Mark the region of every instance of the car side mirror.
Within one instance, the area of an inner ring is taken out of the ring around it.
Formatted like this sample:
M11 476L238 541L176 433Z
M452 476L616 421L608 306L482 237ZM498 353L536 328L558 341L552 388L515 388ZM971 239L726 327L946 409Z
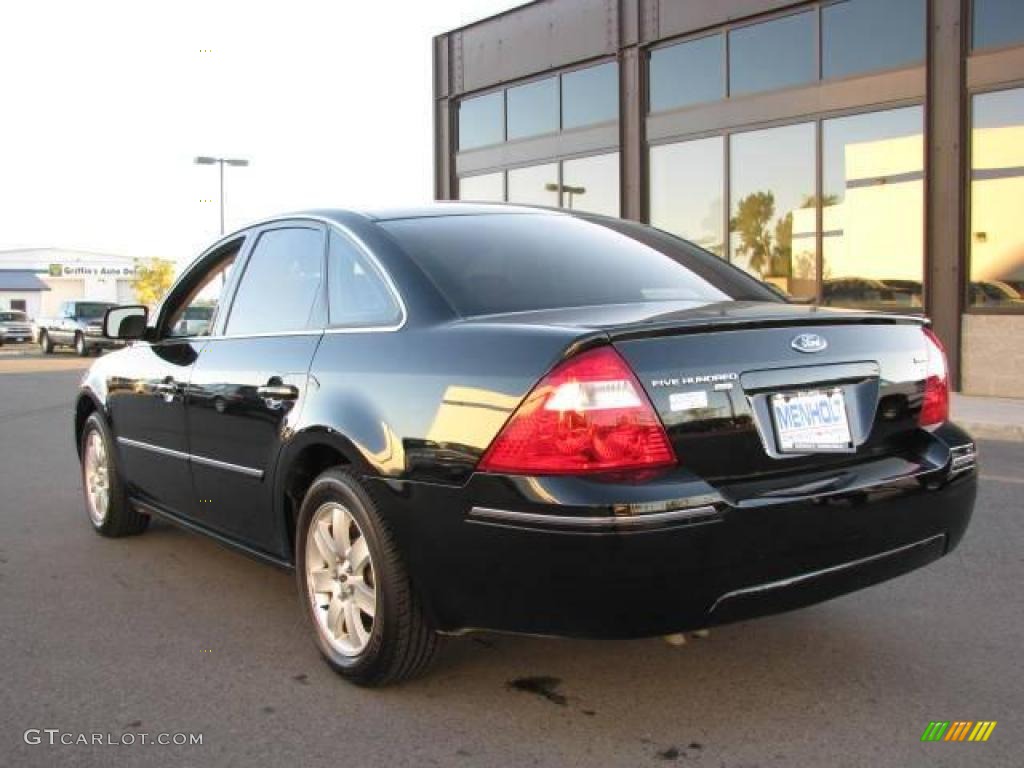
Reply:
M148 315L147 307L140 305L129 305L125 306L112 307L105 312L103 323L103 335L108 338L116 339L135 340L145 337Z

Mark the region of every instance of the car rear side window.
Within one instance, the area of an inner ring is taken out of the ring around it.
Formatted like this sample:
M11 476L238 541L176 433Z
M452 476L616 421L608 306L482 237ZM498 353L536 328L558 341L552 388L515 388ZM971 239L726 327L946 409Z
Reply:
M232 304L225 333L231 335L286 332L307 329L317 305L323 278L324 247L321 229L295 227L267 230L260 235L245 266L237 292Z
M401 321L401 309L382 276L371 262L349 238L331 229L328 272L329 318L330 325L340 327L382 327L396 325Z
M431 279L457 312L464 316L578 306L666 301L725 301L733 297L666 252L604 225L569 216L539 213L430 217L382 222L383 226Z

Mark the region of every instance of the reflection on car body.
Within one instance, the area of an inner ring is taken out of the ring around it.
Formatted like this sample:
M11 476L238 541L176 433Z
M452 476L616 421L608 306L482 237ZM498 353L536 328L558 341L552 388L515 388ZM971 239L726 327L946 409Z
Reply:
M108 312L105 333L139 342L96 362L83 381L74 415L90 521L102 535L138 534L156 514L295 571L301 603L320 651L333 668L360 684L380 684L408 677L426 667L440 634L482 629L564 636L637 637L672 633L796 608L878 582L931 562L956 546L968 524L976 490L975 445L948 417L948 375L940 343L922 317L796 305L705 250L642 224L597 216L502 206L451 204L385 212L328 211L271 219L223 238L184 272L152 319L142 306ZM212 308L205 328L182 324L199 302Z

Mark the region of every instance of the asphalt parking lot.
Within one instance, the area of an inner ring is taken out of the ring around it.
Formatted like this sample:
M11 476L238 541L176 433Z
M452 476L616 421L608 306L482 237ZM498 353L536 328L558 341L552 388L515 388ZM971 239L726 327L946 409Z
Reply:
M159 521L142 537L107 541L91 533L81 499L77 460L71 437L71 401L80 370L52 370L72 360L79 369L90 362L65 356L27 359L15 373L8 359L0 362L0 765L205 765L222 764L410 766L448 765L485 766L887 766L1020 765L1024 708L1024 509L1024 443L981 443L984 478L973 523L957 552L924 569L883 585L799 612L728 626L677 649L658 639L624 642L561 641L482 635L451 639L430 676L402 687L368 692L341 682L320 660L303 623L290 575ZM194 746L25 744L27 729L59 729L63 734L198 733L204 742ZM997 720L988 743L920 743L930 720Z

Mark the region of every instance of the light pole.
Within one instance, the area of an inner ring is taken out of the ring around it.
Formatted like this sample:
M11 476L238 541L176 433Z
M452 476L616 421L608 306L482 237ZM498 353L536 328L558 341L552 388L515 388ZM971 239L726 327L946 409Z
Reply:
M556 183L546 183L544 188L548 191L552 191L556 192L560 191L568 196L567 206L571 211L573 208L573 195L582 195L586 193L586 188L582 186L560 185Z
M225 164L230 166L241 167L245 167L249 165L248 160L235 158L225 158L206 156L196 156L193 162L198 165L208 165L219 164L220 204L220 233L224 234L224 168Z

